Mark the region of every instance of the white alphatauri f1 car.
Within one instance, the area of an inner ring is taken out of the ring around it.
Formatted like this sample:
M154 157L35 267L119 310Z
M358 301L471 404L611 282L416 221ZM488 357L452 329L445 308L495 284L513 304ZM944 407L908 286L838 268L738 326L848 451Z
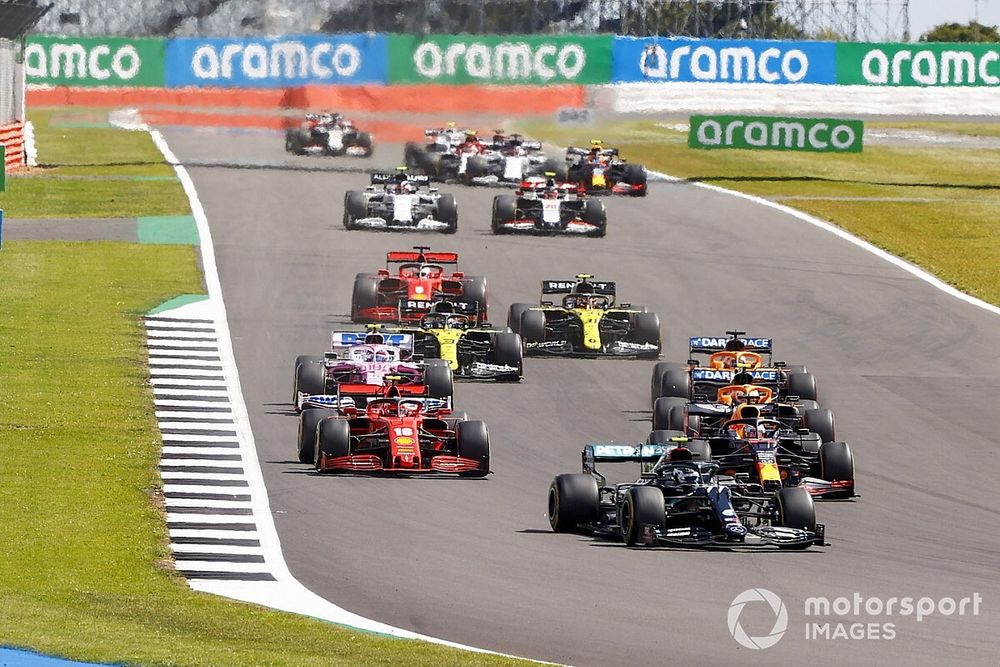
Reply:
M407 174L404 168L395 173L376 173L371 175L371 184L363 191L348 191L345 196L344 225L348 230L361 228L418 231L435 231L450 234L457 230L458 218L458 207L453 195L440 193L436 188L429 187L429 176Z

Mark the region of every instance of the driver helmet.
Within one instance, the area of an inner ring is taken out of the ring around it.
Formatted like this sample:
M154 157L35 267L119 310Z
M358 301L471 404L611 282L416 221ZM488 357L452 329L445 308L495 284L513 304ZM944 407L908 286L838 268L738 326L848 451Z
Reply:
M323 112L325 113L320 114L319 121L324 124L329 124L333 123L335 119L333 114L327 112Z
M420 278L431 278L433 274L433 270L428 266L423 266L420 270Z
M687 485L696 484L699 480L699 475L697 471L691 468L684 466L673 469L671 475L674 482L679 485Z
M745 371L741 371L734 374L732 381L732 385L741 385L752 384L754 379L752 373Z
M559 199L559 191L557 187L555 187L554 183L549 183L543 193L543 198L550 199Z
M386 362L390 360L391 356L387 350L378 350L375 352L375 356L374 360L377 362Z
M406 401L398 403L398 411L400 416L409 417L416 416L420 409L420 404L412 401Z
M435 329L441 327L445 320L444 316L432 312L424 316L421 320L421 326L425 329Z
M459 315L453 315L448 317L447 318L446 323L448 327L457 328L464 328L467 323L466 317Z

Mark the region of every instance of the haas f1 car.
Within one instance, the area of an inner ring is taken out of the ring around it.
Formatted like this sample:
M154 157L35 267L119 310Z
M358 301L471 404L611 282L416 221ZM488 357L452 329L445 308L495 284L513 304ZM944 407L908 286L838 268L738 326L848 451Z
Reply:
M331 350L324 356L299 355L294 366L293 402L297 411L310 407L336 407L344 405L363 406L368 400L391 393L400 396L426 397L441 400L450 405L453 393L452 371L446 364L439 362L422 362L414 360L412 335L401 333L385 334L372 331L367 332L332 332L331 337Z
M595 140L592 144L590 150L574 147L567 148L566 159L568 166L568 181L578 184L589 193L608 193L635 196L645 196L647 192L647 173L642 165L627 162L619 157L618 149L603 147L602 142Z
M440 193L436 188L429 187L429 177L425 175L408 174L401 170L394 173L377 172L371 175L371 185L362 191L347 191L345 195L343 225L350 230L361 228L412 231L436 231L452 235L457 231L458 219L458 207L453 195Z
M656 314L630 304L615 304L616 287L614 282L593 280L590 274L581 274L571 281L546 280L542 282L542 299L539 305L516 303L510 306L507 325L522 336L526 354L551 354L593 356L618 356L656 358L661 350L661 338L659 318ZM549 295L564 295L559 305L544 299Z
M772 361L773 343L771 338L747 337L744 331L726 331L726 337L698 336L690 337L688 363L659 362L654 366L651 382L651 402L661 397L676 397L691 400L715 400L718 389L734 383L734 377L741 372L749 373L753 384L768 386L778 398L795 397L809 408L818 407L816 403L818 395L816 378L802 365L792 365ZM696 355L708 355L707 363L703 363Z
M517 184L529 178L540 176L550 172L557 178L565 181L567 176L567 166L565 162L555 158L547 158L542 151L541 142L528 140L517 134L504 135L501 130L497 130L490 144L483 144L482 150L477 152L467 151L464 163L459 165L459 174L463 176L463 181L469 185L480 183L500 183Z
M416 323L438 303L444 301L452 303L456 311L469 317L477 324L486 320L488 301L486 279L481 276L467 276L458 270L447 275L442 265L457 265L459 254L452 252L432 252L426 246L416 246L413 251L394 251L387 253L386 267L373 274L360 272L355 278L352 294L351 319L355 322L375 322ZM389 266L399 264L394 276Z
M688 446L687 437L676 437L667 442L654 442L636 445L595 444L586 446L583 452L582 473L558 475L551 484L548 496L548 514L551 527L555 532L575 532L624 541L629 546L663 545L684 548L758 549L762 548L801 549L825 544L825 528L817 522L812 496L804 488L781 488L771 491L740 477L722 473L718 465ZM635 482L609 485L596 466L600 462L637 462L643 465L642 475Z
M439 302L421 320L418 327L393 329L413 336L415 354L426 359L440 359L446 361L456 377L475 379L493 379L498 381L515 382L520 380L523 374L522 353L522 342L519 335L508 330L498 330L487 324L476 326L474 318L458 311L453 303Z
M551 234L572 234L599 237L605 236L607 227L607 216L603 202L589 197L580 191L578 186L567 183L557 184L553 178L554 174L550 171L547 178L529 178L522 182L516 195L498 195L494 198L491 227L493 234L522 233Z
M350 406L331 409L306 409L300 416L298 439L299 460L312 462L318 472L408 474L449 473L467 477L484 477L490 473L490 441L486 425L481 421L470 421L424 399L388 397L370 401L363 410Z
M298 155L317 154L333 156L350 155L370 158L374 150L373 138L370 133L359 131L352 122L335 113L325 113L321 114L307 114L303 122L297 127L287 129L285 137L285 151Z

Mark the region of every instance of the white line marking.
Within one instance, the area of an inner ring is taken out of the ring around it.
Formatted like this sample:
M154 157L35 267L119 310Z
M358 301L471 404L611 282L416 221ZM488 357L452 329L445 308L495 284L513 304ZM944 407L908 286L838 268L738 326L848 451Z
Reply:
M154 352L150 356L150 363L165 366L186 366L194 368L203 368L207 367L218 368L221 363L216 359L208 360L204 359L180 358L159 355Z
M154 399L154 404L156 408L190 408L197 407L218 408L220 413L227 412L232 409L231 404L225 402L189 400L163 399Z
M232 554L263 555L260 547L208 544L179 544L171 543L170 548L175 553L209 553Z
M149 351L151 355L155 355L160 358L164 357L196 359L202 360L207 359L217 359L219 355L218 351L214 350L188 349L175 350L157 349L151 348Z
M190 447L172 447L168 445L163 447L162 452L164 460L174 455L181 454L217 455L238 456L240 451L234 449L205 447L194 448ZM233 458L232 463L239 463L239 460ZM186 461L192 459L182 459Z
M169 530L170 539L188 538L229 539L250 540L260 540L259 532L255 531L231 530L207 529L191 529L175 528Z
M183 378L171 378L151 377L150 384L155 387L203 387L207 388L214 387L225 387L224 380L220 379L202 378L197 379Z
M208 473L177 471L161 471L161 476L166 484L172 479L190 479L200 481L245 481L244 475L240 474L218 473ZM244 489L244 493L248 487L224 486L218 486L217 489Z
M225 487L210 485L198 485L172 484L165 478L163 487L165 495L180 493L188 493L232 495L249 495L249 490L245 487Z
M200 467L223 468L243 467L242 462L234 460L230 461L210 459L169 459L166 455L161 459L160 466L187 466Z
M262 572L267 571L267 563L250 563L206 561L194 561L180 560L175 562L175 568L179 571L183 572L187 571L198 572Z
M169 368L150 368L150 374L151 378L160 378L166 376L185 376L210 378L217 379L221 377L222 371L218 370L204 369L180 369L167 367Z
M217 386L209 387L202 387L195 389L170 386L153 386L154 395L190 396L195 397L201 396L208 397L229 397L226 388Z
M250 509L249 501L213 500L193 498L166 498L165 503L169 511L170 508L190 507L206 507L228 509ZM198 516L196 515L187 515L190 516Z

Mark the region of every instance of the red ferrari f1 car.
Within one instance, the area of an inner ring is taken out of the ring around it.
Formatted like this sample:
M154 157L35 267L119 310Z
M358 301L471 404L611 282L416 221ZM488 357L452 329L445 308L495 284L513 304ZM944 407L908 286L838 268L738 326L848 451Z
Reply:
M350 406L337 409L307 409L300 415L299 448L300 461L311 448L315 467L319 472L452 473L467 477L484 477L490 473L490 447L488 430L482 421L467 421L464 416L439 407L437 402L411 398L387 397L369 402L364 412Z
M411 251L395 251L387 253L386 268L374 273L360 273L356 275L353 288L351 317L353 322L418 322L436 302L447 301L455 305L455 311L472 317L477 325L487 320L487 287L485 278L480 276L467 276L458 270L446 275L443 264L458 265L458 254L453 252L431 252L428 247L418 246ZM392 275L389 268L393 264L399 264L397 275Z

